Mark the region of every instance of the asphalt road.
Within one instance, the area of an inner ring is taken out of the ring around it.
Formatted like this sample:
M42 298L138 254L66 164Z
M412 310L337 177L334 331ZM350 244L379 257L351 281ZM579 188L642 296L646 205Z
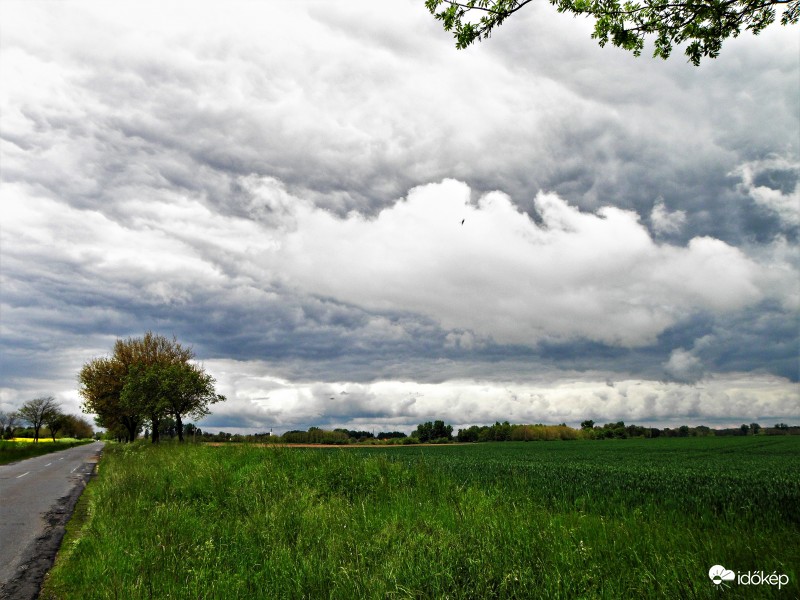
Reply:
M44 575L51 565L64 533L64 527L86 483L93 472L103 446L103 442L94 442L65 450L0 466L0 598L35 598Z

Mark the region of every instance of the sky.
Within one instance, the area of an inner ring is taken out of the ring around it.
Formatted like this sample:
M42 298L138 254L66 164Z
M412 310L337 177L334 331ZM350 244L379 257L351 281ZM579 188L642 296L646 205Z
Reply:
M420 0L256 2L48 2L1 0L0 10L0 410L11 411L33 396L52 395L74 415L80 412L77 373L86 361L110 354L115 340L154 331L189 345L227 399L198 425L207 430L246 433L322 427L411 432L419 422L442 419L457 428L500 421L578 425L584 419L658 426L800 422L800 251L800 38L797 27L770 26L757 37L747 33L724 42L721 55L694 68L677 48L670 60L652 59L652 41L640 58L591 40L592 22L557 13L548 3L525 6L485 41L460 52Z

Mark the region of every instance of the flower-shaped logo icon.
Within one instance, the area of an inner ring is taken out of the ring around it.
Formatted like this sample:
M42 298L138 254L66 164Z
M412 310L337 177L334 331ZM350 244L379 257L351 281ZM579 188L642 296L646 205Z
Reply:
M713 583L717 585L721 584L724 581L730 581L734 579L735 575L733 571L725 569L722 565L713 565L709 570L709 576Z

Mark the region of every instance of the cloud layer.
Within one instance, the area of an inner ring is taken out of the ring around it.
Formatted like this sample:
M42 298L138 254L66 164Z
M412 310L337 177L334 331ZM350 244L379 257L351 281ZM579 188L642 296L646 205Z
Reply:
M755 418L754 414L798 415L798 228L799 39L791 29L779 27L727 42L720 58L693 69L678 59L661 62L595 46L588 23L565 18L547 5L520 12L491 40L460 53L418 0L335 3L196 5L10 3L0 8L0 155L3 219L0 235L0 408L9 409L33 394L54 393L77 410L75 374L85 360L109 351L115 338L150 330L177 335L219 372L221 391L235 399L217 411L231 426L251 427L309 419L318 413L320 424L383 418L406 424L438 410L466 423L502 417L489 405L512 411L505 389L550 400L517 413L521 419L548 420L625 415L630 419ZM655 391L658 407L648 411L644 395L624 407L598 399L608 379ZM408 403L405 394L424 393L432 404ZM253 379L273 382L261 392L248 384ZM712 380L714 393L697 392ZM329 386L351 391L340 398Z

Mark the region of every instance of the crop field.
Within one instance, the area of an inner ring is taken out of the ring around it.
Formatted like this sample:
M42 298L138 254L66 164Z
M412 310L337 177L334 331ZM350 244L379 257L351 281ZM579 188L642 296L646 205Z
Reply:
M278 447L132 444L107 447L97 478L87 487L41 598L797 598L800 594L800 437L750 437L472 444L428 447L318 449ZM785 575L782 585L744 583L741 574ZM713 584L708 570L718 564L736 573L737 579Z

